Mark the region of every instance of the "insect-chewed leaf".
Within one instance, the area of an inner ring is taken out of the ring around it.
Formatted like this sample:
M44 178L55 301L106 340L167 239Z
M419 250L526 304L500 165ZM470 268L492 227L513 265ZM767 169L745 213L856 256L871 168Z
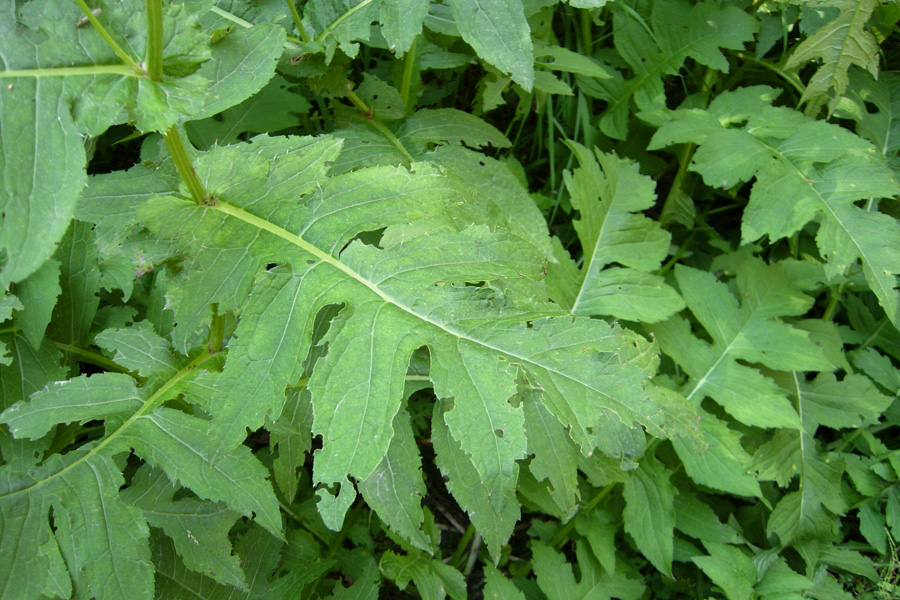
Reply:
M640 354L624 331L601 321L561 318L559 309L534 298L521 298L503 282L538 281L544 258L534 245L511 233L481 226L416 229L414 221L438 215L468 196L464 185L432 164L416 163L410 168L378 167L327 178L327 162L334 159L341 145L335 139L259 138L242 147L214 148L197 160L198 170L215 200L205 207L174 196L148 200L138 212L153 231L180 244L189 255L176 304L176 343L183 343L208 314L207 305L218 302L220 310L241 309L241 318L218 386L220 393L207 405L213 419L208 453L214 462L240 444L250 430L278 417L285 401L284 386L297 381L310 346L315 315L328 304L344 306L323 340L329 352L317 361L309 382L315 416L313 430L323 436L323 449L315 454L315 481L342 484L339 504L321 489L332 523L341 522L332 509L348 505L348 476L364 481L385 457L394 434L391 424L401 405L407 365L414 349L427 345L432 363L431 375L437 395L454 401L442 417L489 493L503 495L515 488L516 462L527 454L522 407L510 403L518 374L523 371L540 392L540 399L586 454L604 441L603 451L630 455L600 425L643 426L653 435L663 436L665 416L650 400L642 387L649 373L635 361ZM385 229L378 247L354 238L361 233ZM285 266L263 269L275 262Z

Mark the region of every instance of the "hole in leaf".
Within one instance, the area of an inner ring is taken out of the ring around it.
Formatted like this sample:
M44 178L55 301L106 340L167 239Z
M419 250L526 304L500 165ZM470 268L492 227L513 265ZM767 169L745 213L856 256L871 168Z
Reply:
M355 241L359 241L365 245L381 248L380 243L386 228L381 228L376 230L361 232L349 240L347 244L341 249L342 253L351 244Z
M501 439L504 437L504 431L505 430L497 428L499 429L495 429L494 432L495 436Z

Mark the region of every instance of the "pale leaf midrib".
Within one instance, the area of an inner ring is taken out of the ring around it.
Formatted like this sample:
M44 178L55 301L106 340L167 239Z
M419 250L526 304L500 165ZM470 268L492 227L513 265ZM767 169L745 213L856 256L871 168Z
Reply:
M464 340L493 351L499 352L574 382L616 403L620 403L605 392L555 368L541 363L533 359L490 344L482 340L473 338L446 325L431 319L389 295L372 282L335 257L284 229L239 207L220 200L215 206L209 208L240 220L256 228L264 230L296 246L343 273L349 278L363 285L387 303L423 322L427 323L457 339Z

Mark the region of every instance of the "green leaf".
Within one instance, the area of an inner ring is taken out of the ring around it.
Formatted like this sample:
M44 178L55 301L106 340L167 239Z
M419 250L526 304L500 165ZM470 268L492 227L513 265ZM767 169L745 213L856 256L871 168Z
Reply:
M191 112L192 119L203 119L240 104L261 90L275 74L275 67L282 53L285 36L284 30L281 26L268 23L262 23L247 29L237 29L211 47L211 60L202 65L198 74L212 83L205 90L203 109ZM256 132L269 131L265 128L247 130Z
M710 111L689 110L677 111L672 121L662 126L651 141L650 148L680 142L700 143L690 167L701 174L709 186L727 187L756 178L742 222L742 239L746 244L767 235L773 241L792 235L813 220L820 222L816 242L825 263L826 276L833 277L842 274L860 260L869 285L893 323L900 317L900 296L896 289L900 262L900 225L891 216L856 206L857 201L890 197L900 193L900 185L880 154L865 140L836 125L809 119L789 109L770 106L771 90L758 88L723 93L710 104ZM742 104L741 111L734 111L738 103Z
M35 598L43 587L45 572L54 559L37 551L51 535L47 515L53 505L56 540L69 568L77 593L100 598L152 599L152 570L146 541L148 529L138 510L126 507L117 500L117 491L124 481L118 468L109 457L97 453L85 462L83 452L74 452L65 456L53 455L36 472L15 474L7 467L0 468L0 511L4 534L0 543L0 555L8 558L0 570L0 580L5 593L22 598ZM39 576L23 578L21 568ZM45 472L58 474L51 481L44 477ZM33 493L37 486L42 493Z
M20 402L9 407L0 416L0 421L7 424L14 437L36 439L46 434L55 424L85 421L116 415L126 415L134 412L142 406L139 392L132 377L123 374L106 372L89 376L82 376L51 384L33 396L30 401Z
M519 0L447 0L459 33L483 60L507 74L527 91L531 91L534 81L534 64L530 28L525 16L522 4Z
M704 545L709 553L709 556L695 557L691 560L706 573L715 584L722 588L728 600L753 600L753 586L757 579L757 571L751 559L738 548L724 544L709 541L705 541Z
M314 431L323 435L324 449L316 455L315 481L329 484L368 477L386 453L392 436L390 423L400 406L406 368L414 348L429 346L436 394L456 401L445 420L489 489L510 490L515 482L515 461L526 453L522 409L509 404L519 367L540 387L543 402L586 453L605 435L596 426L600 418L630 426L637 421L659 436L664 418L642 392L647 371L618 355L633 356L635 339L600 321L539 318L560 313L554 306L529 300L517 304L512 290L457 285L462 282L512 282L539 277L540 257L516 236L477 225L457 232L427 230L427 237L408 221L434 214L466 192L433 166L416 164L412 172L390 168L358 171L323 179L324 164L339 148L332 140L257 139L251 148L219 148L197 160L198 170L219 203L205 208L175 197L149 199L140 210L144 220L163 237L179 236L194 266L181 280L176 307L176 343L181 343L207 317L209 304L218 302L220 311L242 308L242 315L219 386L224 394L210 408L213 418L210 456L220 456L244 440L246 427L255 429L281 413L286 385L297 380L310 343L310 329L315 314L325 305L349 302L327 334L329 353L318 362L309 383L315 414ZM379 248L350 240L359 232L387 227ZM292 266L262 271L271 258ZM309 194L298 211L294 199L303 192ZM259 278L253 295L244 302L255 277ZM578 346L576 361L564 349Z
M430 2L426 0L383 0L380 4L380 15L379 20L382 24L381 32L391 49L399 57L409 51L413 42L422 31L422 24L428 12Z
M289 393L284 409L278 420L274 423L266 424L271 436L271 442L277 449L278 455L273 462L274 481L288 500L293 500L297 494L299 482L296 470L304 465L306 457L311 448L311 431L313 419L311 399L307 389Z
M534 40L534 49L535 64L553 71L567 72L582 76L603 79L611 78L608 68L590 57L570 50L564 47L556 45L548 45L538 40Z
M604 569L613 576L616 572L616 550L615 537L619 527L618 519L609 512L600 508L595 508L591 511L580 511L575 518L575 528L578 533L586 538L590 546L593 555Z
M484 484L471 460L461 448L459 442L454 439L444 421L441 403L436 403L432 423L432 441L436 455L436 463L444 476L448 478L447 487L462 509L467 512L472 523L484 539L491 555L495 560L499 558L501 547L507 542L520 515L519 505L512 490L500 490L493 492Z
M674 504L676 522L675 526L680 532L700 540L705 544L710 543L733 544L740 543L742 539L740 533L730 526L721 523L712 508L694 495L682 491L675 497Z
M297 126L299 122L296 114L309 112L310 104L302 96L291 91L289 82L283 76L275 75L261 90L239 104L228 108L215 117L188 122L185 127L192 141L200 148L207 148L215 144L226 145L236 142L242 134L248 133L277 132Z
M594 158L584 146L570 142L582 167L564 175L573 207L581 213L581 219L572 221L584 252L580 285L576 297L563 299L574 315L607 315L617 318L651 323L663 320L685 307L683 300L659 275L653 274L668 253L671 236L652 220L635 212L652 208L656 200L653 180L639 173L637 163L597 151Z
M575 510L578 497L577 478L577 464L578 450L571 441L561 424L540 402L531 390L527 390L523 395L525 426L528 437L528 453L535 455L528 468L538 481L548 479L551 486L551 494L554 502L561 510L563 514L570 514Z
M841 490L842 462L838 457L830 455L820 455L815 448L815 442L805 431L780 430L756 451L751 467L761 480L773 480L785 488L795 476L799 476L799 490L785 495L775 507L767 525L767 534L776 533L785 545L794 541L818 537L826 533L832 520L825 508L836 514L843 514L847 507Z
M220 583L208 576L192 570L185 566L171 539L158 530L152 530L150 540L153 562L156 567L156 593L158 598L165 598L173 600L195 600L200 589L208 599L224 597L243 600L250 598L249 592L245 590L238 590L232 587Z
M513 583L507 579L492 565L489 564L484 566L484 572L486 583L483 591L485 599L496 600L525 600L525 597L521 591L517 589Z
M368 478L359 484L359 490L366 502L392 530L398 533L415 547L428 552L435 550L422 530L424 519L421 502L426 493L426 489L421 470L421 460L412 431L408 413L401 411L395 416L393 424L394 435L386 455Z
M15 286L16 295L22 303L24 308L16 317L17 324L21 327L23 334L35 349L39 348L52 316L53 309L62 290L59 282L61 265L59 261L51 259L45 262L41 267Z
M797 45L783 66L786 71L798 71L812 61L822 62L809 81L800 102L807 102L807 114L816 114L824 103L830 101L830 113L847 89L850 82L848 72L852 65L868 70L874 77L878 77L879 67L878 44L875 36L865 27L879 3L875 0L838 0L828 3L840 9L840 14Z
M309 0L304 7L304 16L312 26L316 42L325 42L326 52L326 62L330 62L337 46L350 58L354 58L359 50L358 40L368 41L371 23L378 17L378 3L371 0Z
M465 191L465 197L470 198L470 202L455 204L448 207L452 218L468 223L483 223L509 230L513 234L528 242L548 260L554 262L552 247L546 221L528 193L506 164L481 154L464 148L449 146L442 146L427 155L428 161L453 174L454 185Z
M157 335L150 321L141 321L129 327L118 329L108 329L96 335L94 339L95 344L106 351L116 364L138 373L149 381L165 381L176 375L178 371L177 359L173 356L169 342Z
M762 492L756 479L748 472L751 458L741 445L740 434L730 428L722 421L710 414L699 410L700 426L704 441L709 445L704 452L698 454L687 440L678 438L672 440L673 447L681 460L686 472L695 483L736 495L762 497Z
M247 587L238 557L232 554L228 532L240 517L238 513L228 510L224 505L211 502L203 502L193 498L174 499L174 494L182 489L170 483L162 471L152 469L146 465L139 469L130 486L119 493L125 505L139 507L150 525L161 529L171 538L180 557L188 568L207 575L219 583L239 587Z
M387 551L382 555L380 563L380 570L385 577L395 582L400 590L404 590L412 580L419 594L425 600L442 600L448 596L455 600L464 600L467 596L466 583L462 573L452 567L432 558L416 553L403 556Z
M880 514L870 503L865 503L859 509L858 515L860 526L860 532L868 543L879 553L884 554L887 550L887 532L884 515Z
M0 366L0 409L4 410L15 404L26 400L33 394L51 382L64 379L68 371L60 365L60 353L56 346L49 339L44 339L39 347L35 348L20 334L2 334L0 341L8 347L12 356L12 366ZM0 449L4 461L18 471L26 471L35 465L42 457L51 442L49 436L36 440L16 439L4 434L0 439Z
M354 573L354 583L349 587L338 584L330 598L337 600L377 600L381 579L378 564L365 549L359 549L348 557L356 560L356 573Z
M838 98L834 112L838 117L853 119L857 124L856 132L869 141L884 155L895 170L898 166L898 151L900 151L900 76L893 72L881 72L876 81L869 75L857 70L849 70L850 84L843 96Z
M755 593L761 598L767 598L792 597L788 594L796 593L803 598L803 592L811 588L815 585L810 579L799 574L791 569L781 560L763 574L754 588Z
M56 257L61 262L60 285L62 290L53 312L53 320L47 332L48 336L65 343L81 343L87 340L95 316L99 305L100 279L93 231L88 224L78 221L73 221L57 250Z
M712 346L692 335L687 321L677 317L652 327L653 334L663 351L685 369L692 379L687 385L686 397L697 402L705 396L710 396L730 414L743 423L763 427L799 427L798 415L782 390L757 370L739 363L738 359L753 363L760 363L774 369L824 370L833 368L818 346L811 341L808 333L774 318L802 315L812 306L812 298L791 287L791 282L777 265L767 265L758 259L747 259L738 273L736 285L742 300L740 304L725 284L717 280L713 274L678 265L674 272L682 295L696 318L713 340Z
M662 76L677 74L688 57L716 71L729 72L729 65L720 48L739 50L752 38L757 29L756 19L734 6L720 6L717 2L709 0L693 5L685 0L653 2L648 24L632 9L627 10L620 8L614 12L613 26L615 46L634 74L629 79L617 74L613 79L598 81L591 94L609 102L600 120L600 128L603 133L616 139L625 139L628 131L627 123L632 101L640 111L658 111L667 108Z
M631 535L639 549L659 571L668 576L672 576L673 545L675 521L674 497L677 492L669 480L669 471L657 460L651 456L645 456L638 467L624 484L623 491L625 506L623 513L625 531Z
M811 382L799 381L803 401L802 405L804 420L812 428L822 425L835 429L860 427L877 423L882 412L889 407L893 399L879 393L869 378L860 375L848 374L839 382L832 373L821 373Z
M185 486L202 498L224 503L231 509L247 517L255 515L257 522L276 536L281 536L281 517L271 485L267 480L268 472L245 446L238 447L213 465L195 450L203 447L207 429L206 422L171 409L159 408L152 412L134 419L131 425L121 433L116 442L120 447L131 448L150 463L164 470L170 479Z
M628 578L623 574L610 575L597 565L584 543L579 541L576 545L576 556L581 578L576 582L572 567L566 560L564 555L538 542L532 544L532 561L539 586L549 600L568 600L572 598L579 598L587 600L606 600L614 597L623 600L636 600L643 595L644 587L640 580Z
M482 148L490 145L496 148L507 148L511 145L508 139L498 130L484 121L468 113L453 108L443 108L439 109L425 109L419 110L404 122L397 134L398 139L406 146L418 146L426 150L428 144L464 144L472 148Z

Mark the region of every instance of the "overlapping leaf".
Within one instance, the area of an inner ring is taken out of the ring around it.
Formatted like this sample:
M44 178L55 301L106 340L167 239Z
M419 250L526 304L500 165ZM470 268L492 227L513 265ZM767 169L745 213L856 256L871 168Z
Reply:
M724 93L711 103L708 111L681 110L654 135L651 146L657 148L674 143L693 142L699 144L690 168L700 173L709 186L726 188L756 178L742 221L742 237L745 242L755 241L764 236L777 240L791 235L813 220L820 223L816 239L828 276L839 275L860 261L868 283L893 322L900 320L900 296L897 291L897 275L900 271L900 226L895 219L873 209L872 200L900 194L900 185L881 154L865 140L836 125L810 119L794 111L769 104L776 95L771 89L760 86ZM866 207L856 206L859 200L870 201Z
M208 305L216 303L221 311L241 309L241 318L219 386L220 394L208 407L213 417L208 455L215 461L239 444L247 433L281 414L285 386L299 379L316 313L329 304L345 305L326 336L330 351L317 362L309 383L315 416L314 431L323 435L324 449L316 455L315 477L318 482L342 486L330 522L334 525L354 495L348 476L363 480L370 476L387 453L394 434L391 423L400 406L407 365L414 349L428 346L436 395L454 402L442 417L490 495L502 497L515 488L517 460L526 455L523 407L510 404L518 374L523 371L541 394L541 401L586 453L605 440L604 451L624 452L600 424L643 425L651 434L663 436L665 415L647 399L642 384L647 374L631 337L601 321L560 319L558 309L531 298L516 298L515 281L539 278L543 260L531 245L515 235L482 227L418 226L417 218L429 224L460 198L473 197L453 179L429 164L369 169L327 179L326 163L336 156L341 145L332 139L260 138L243 148L215 148L197 161L197 168L217 202L204 208L177 197L148 199L139 210L142 220L163 237L176 239L190 258L175 301L176 344L183 344L209 315ZM358 233L386 228L379 248L353 239ZM331 510L325 495L319 508ZM283 267L262 269L275 260Z
M691 378L684 391L688 399L697 403L708 395L739 421L754 426L800 428L800 421L786 394L771 380L757 370L738 361L760 364L773 369L830 370L833 366L806 332L774 319L802 315L812 306L812 299L791 287L791 282L777 265L765 265L761 260L751 258L743 262L736 281L740 302L724 283L717 280L714 274L679 265L674 272L680 291L693 315L714 341L710 344L691 334L689 322L681 317L674 317L651 328L663 351L682 367Z
M615 12L613 26L616 48L634 74L628 79L619 74L608 80L598 80L590 93L609 103L600 121L600 128L607 136L624 140L628 132L627 122L632 102L641 111L665 110L666 100L662 76L676 74L688 58L722 72L729 72L728 62L720 49L741 49L746 42L752 39L757 27L756 20L735 6L722 6L717 2L710 0L693 5L685 0L673 0L664 2L654 2L649 15L649 23L634 9L620 9Z
M189 363L161 353L165 342L144 326L138 331L106 332L106 342L115 346L125 364L138 364L148 383L139 388L128 374L106 373L55 382L30 397L7 408L0 417L14 437L39 439L58 423L105 420L106 436L67 454L54 454L37 467L17 460L1 467L0 515L4 534L0 543L0 585L5 596L27 599L39 597L47 582L44 576L19 577L20 568L35 573L53 573L60 553L69 568L73 588L81 594L103 598L151 598L153 593L153 568L150 562L147 521L137 507L119 499L118 489L125 483L116 456L131 450L203 499L222 502L234 511L231 524L238 515L253 516L276 536L282 535L278 507L264 468L246 447L233 450L213 466L197 449L203 446L207 421L158 405L178 394L180 387L205 371L199 368L210 355L204 353ZM225 555L193 552L185 558L197 568L219 570L219 575L233 582L242 581L238 566ZM224 537L230 524L222 523L197 533ZM55 528L51 530L48 512L52 509ZM165 527L168 521L149 520ZM220 567L230 563L230 573ZM156 353L156 360L143 360Z
M131 118L141 130L165 129L183 112L188 112L202 102L202 80L196 77L179 78L158 84L145 79L119 59L92 27L75 27L82 13L75 2L33 2L23 5L5 2L0 23L0 77L4 82L0 96L0 118L4 124L0 136L0 154L3 158L2 208L5 216L0 242L6 253L0 288L29 276L50 256L73 216L76 198L86 182L85 155L81 134L99 135L112 123ZM204 37L196 26L195 11L186 12L182 5L172 5L165 14L171 28L165 56L186 68L206 60L196 36ZM133 19L143 16L143 2L130 2L106 8L102 22L125 32ZM136 32L128 41L141 58L145 38ZM127 117L123 110L127 104L132 108ZM46 177L45 173L58 173L55 177Z
M816 114L827 101L830 105L829 111L833 111L850 84L849 71L853 65L867 70L877 79L879 70L878 42L866 26L879 2L875 0L832 0L821 3L826 6L832 6L840 9L840 14L797 45L784 65L785 70L797 71L813 60L820 60L821 64L808 83L800 101L806 102L808 114Z

